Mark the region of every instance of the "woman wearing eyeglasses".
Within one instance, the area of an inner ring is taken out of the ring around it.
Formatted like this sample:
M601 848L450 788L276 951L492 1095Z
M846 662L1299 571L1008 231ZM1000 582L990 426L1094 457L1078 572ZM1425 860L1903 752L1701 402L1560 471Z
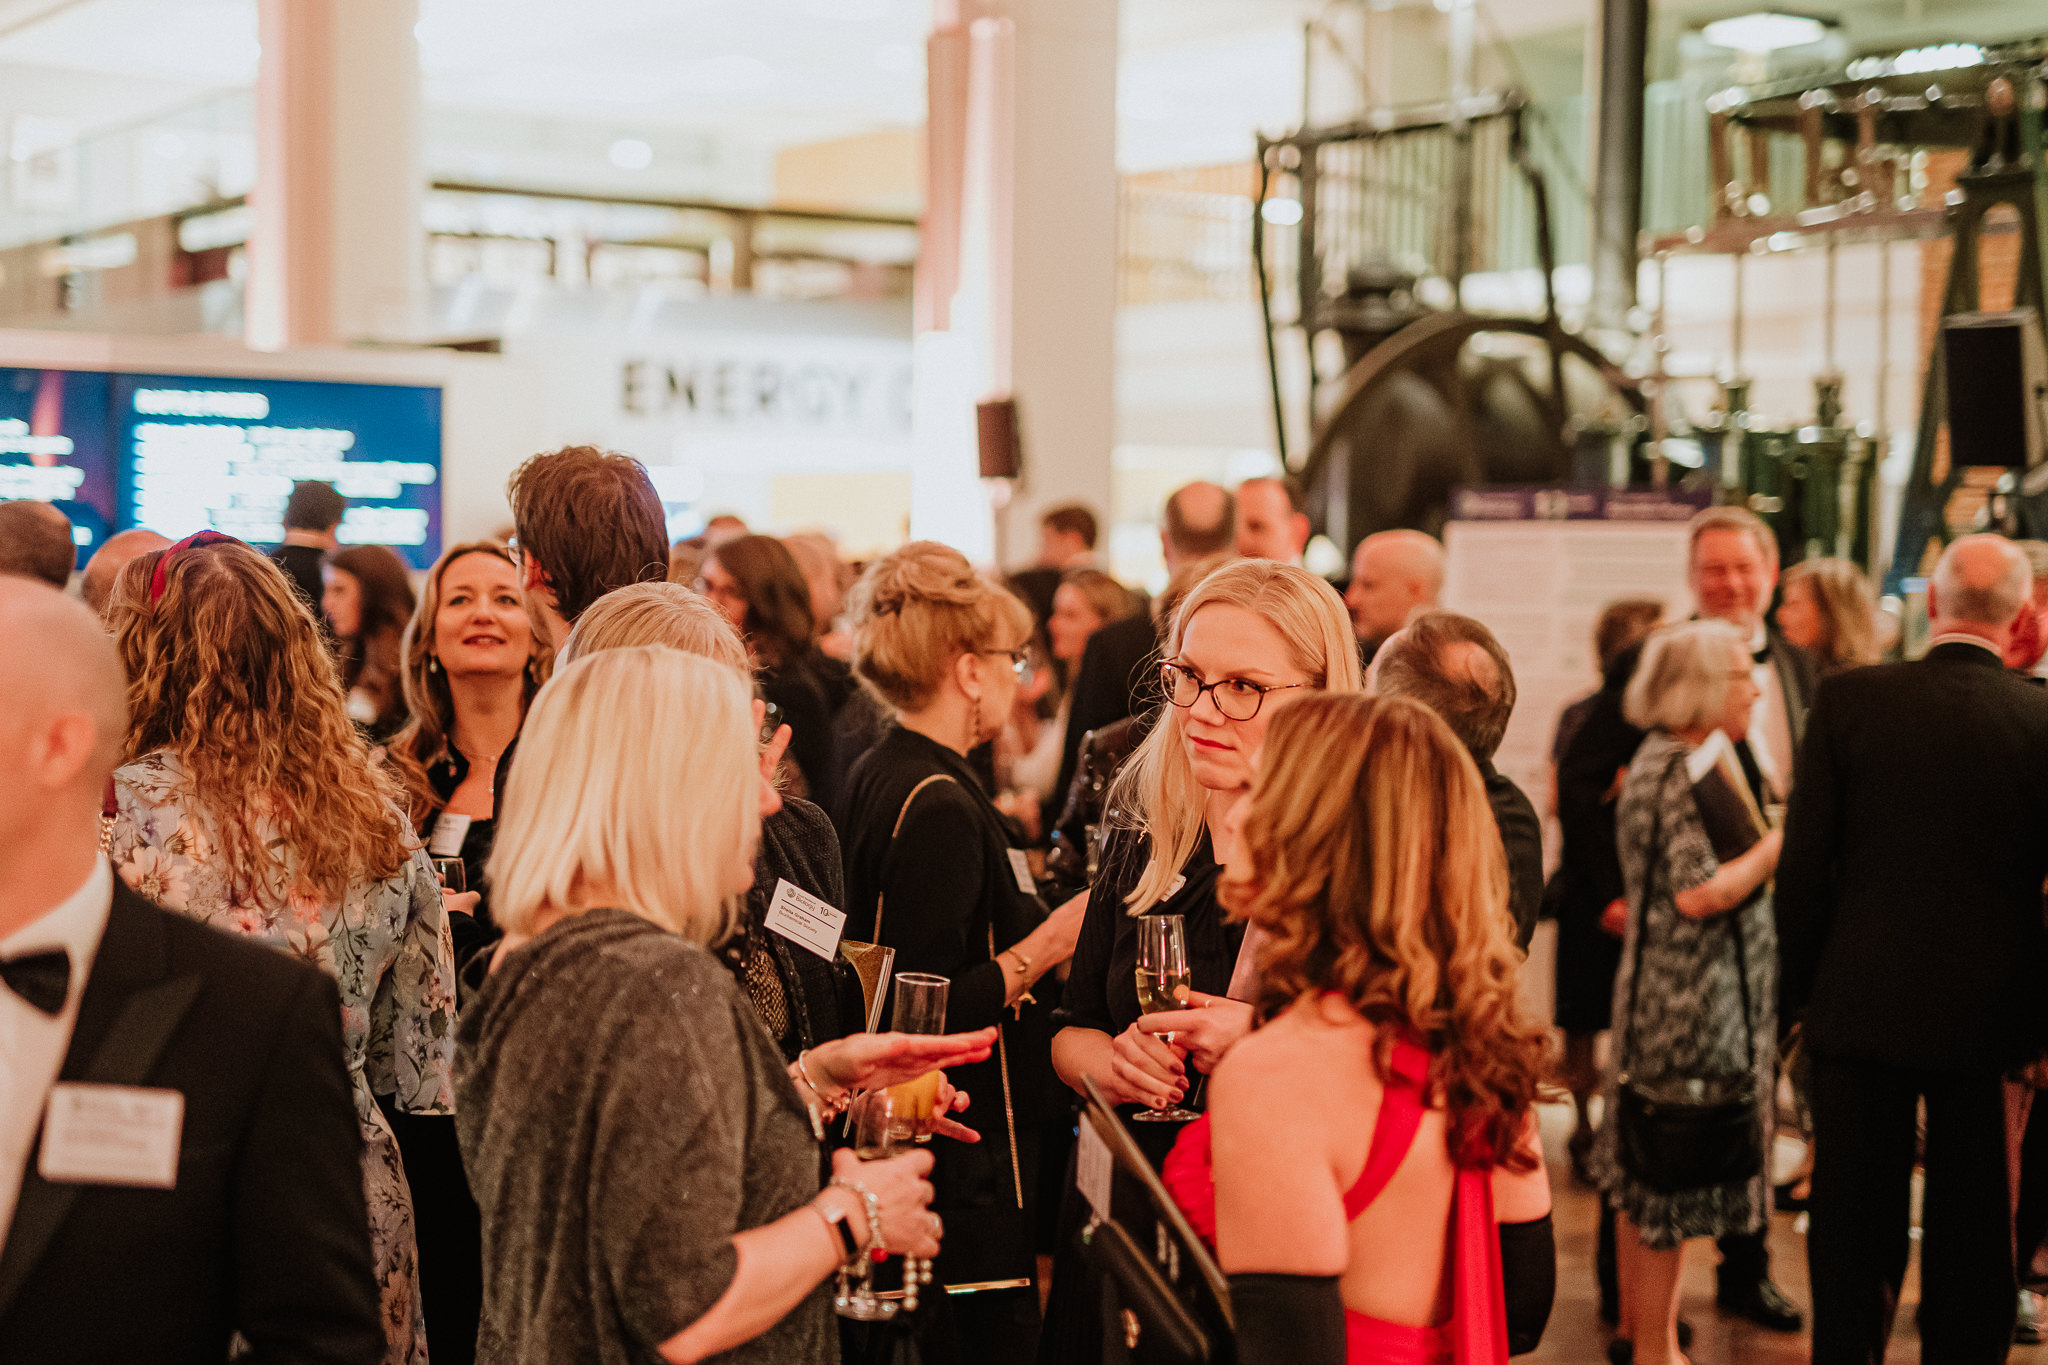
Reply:
M1158 722L1113 780L1103 821L1107 836L1064 996L1052 1056L1060 1077L1078 1092L1090 1078L1108 1101L1130 1112L1179 1105L1201 1108L1197 1082L1252 1025L1252 1006L1224 999L1243 938L1242 925L1228 924L1215 896L1219 865L1216 846L1231 812L1248 797L1267 725L1285 700L1309 689L1354 693L1362 689L1356 644L1342 601L1326 581L1301 569L1265 560L1237 560L1211 573L1187 595L1172 618L1160 671L1164 705ZM1143 1017L1136 991L1137 917L1153 914L1183 915L1192 993L1185 1011ZM1100 1359L1099 1291L1079 1261L1056 1269L1041 1360L1086 1362ZM1156 1165L1170 1149L1180 1124L1153 1122L1130 1125L1133 1135ZM1061 1216L1061 1247L1067 1247L1085 1214L1071 1181ZM1141 1016L1160 1032L1172 1030L1173 1043L1140 1027Z
M1050 1024L1029 995L1032 984L1070 956L1086 902L1083 896L1048 914L1021 851L966 755L994 735L1011 712L1033 623L1027 608L948 546L914 541L872 566L854 591L855 671L894 716L879 741L852 768L837 817L846 866L847 935L894 947L896 972L926 972L950 978L947 1032L1003 1025L999 1052L986 1063L958 1069L949 1079L976 1099L963 1118L981 1135L978 1144L946 1144L937 1154L935 1208L953 1231L934 1275L955 1292L938 1298L950 1313L961 1356L983 1365L1031 1359L1039 1327L1034 1255L1036 1139L1052 1088L1047 1064Z

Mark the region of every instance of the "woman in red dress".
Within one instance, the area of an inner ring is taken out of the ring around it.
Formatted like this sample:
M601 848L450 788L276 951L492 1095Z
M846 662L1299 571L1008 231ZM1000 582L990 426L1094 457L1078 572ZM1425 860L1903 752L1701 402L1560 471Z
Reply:
M1283 706L1271 724L1251 800L1241 807L1223 882L1225 903L1270 937L1259 955L1259 1028L1231 1050L1214 1076L1209 1118L1190 1126L1167 1165L1167 1181L1204 1235L1212 1235L1231 1285L1242 1365L1496 1365L1540 1336L1554 1282L1548 1191L1532 1113L1545 1044L1542 1025L1519 1012L1505 861L1475 766L1443 722L1423 706L1400 699L1310 693Z

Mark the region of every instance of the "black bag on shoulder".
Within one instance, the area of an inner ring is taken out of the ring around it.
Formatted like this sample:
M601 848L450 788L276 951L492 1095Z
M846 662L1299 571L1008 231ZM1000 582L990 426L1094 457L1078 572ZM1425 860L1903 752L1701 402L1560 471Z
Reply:
M1729 912L1728 927L1733 941L1749 1067L1739 1072L1649 1080L1635 1079L1625 1061L1617 1077L1617 1156L1624 1173L1643 1185L1665 1195L1752 1179L1762 1170L1763 1148L1754 1065L1755 1044L1746 971L1746 955L1738 908ZM1643 960L1644 923L1637 924L1627 1020L1631 1042Z

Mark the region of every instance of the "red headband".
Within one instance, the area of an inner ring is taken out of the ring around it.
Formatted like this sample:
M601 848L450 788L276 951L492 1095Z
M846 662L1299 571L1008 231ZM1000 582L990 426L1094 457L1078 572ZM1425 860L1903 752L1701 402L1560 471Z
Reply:
M195 533L175 543L163 551L153 570L148 593L149 601L153 606L163 595L167 587L166 576L168 566L173 557L186 550L217 544L244 544L236 538L207 528Z

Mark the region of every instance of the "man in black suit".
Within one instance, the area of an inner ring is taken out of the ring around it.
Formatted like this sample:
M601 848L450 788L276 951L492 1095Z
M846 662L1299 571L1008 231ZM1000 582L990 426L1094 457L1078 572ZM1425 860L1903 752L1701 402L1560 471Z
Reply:
M344 1064L337 988L318 969L159 909L123 887L96 847L100 804L125 731L124 681L112 645L82 605L36 583L0 580L0 679L0 1057L0 1357L10 1361L120 1361L127 1365L225 1361L238 1334L248 1345L240 1360L372 1365L384 1354L360 1166L360 1138Z
M1815 1311L1812 1359L1820 1365L1881 1362L1907 1261L1909 1197L1919 1104L1926 1108L1920 1331L1924 1361L2003 1361L2011 1340L2017 1295L2007 1157L2005 1072L2036 1059L2048 1041L2048 938L2041 895L2048 872L2048 694L2002 667L2001 655L2031 584L2025 557L2000 536L1962 537L1943 554L1928 591L1934 641L1922 661L1853 670L1822 682L1799 760L1776 885L1783 1018L1801 1018L1812 1058L1815 1155L1809 1252Z
M1154 661L1164 623L1144 613L1099 628L1090 638L1076 675L1061 768L1054 790L1058 800L1065 801L1077 765L1080 741L1087 733L1144 710L1155 698L1157 671L1146 666ZM1198 481L1179 488L1167 498L1161 532L1162 553L1170 576L1210 556L1228 551L1236 544L1236 508L1232 494L1214 483Z
M337 532L346 510L348 500L329 483L318 481L295 481L283 515L283 541L269 552L318 621L324 621L323 607L324 585L323 569L327 555L338 549Z
M1519 946L1528 947L1540 912L1543 887L1542 827L1531 801L1511 778L1500 772L1492 762L1508 726L1517 696L1510 658L1488 628L1476 619L1440 609L1420 613L1376 651L1368 679L1368 691L1417 700L1443 718L1477 763L1507 858L1511 907Z

